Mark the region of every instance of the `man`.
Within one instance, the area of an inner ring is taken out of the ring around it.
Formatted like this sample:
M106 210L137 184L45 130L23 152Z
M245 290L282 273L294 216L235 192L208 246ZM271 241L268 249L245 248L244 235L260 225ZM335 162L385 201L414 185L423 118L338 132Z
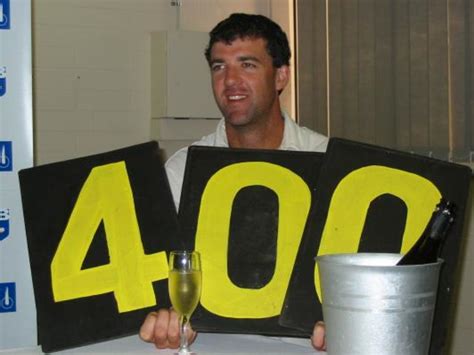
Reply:
M217 104L224 117L219 123L215 132L193 144L198 145L239 148L272 149L316 151L325 152L328 141L326 137L303 127L299 127L281 110L279 96L290 79L289 64L291 54L286 35L276 23L261 15L234 14L218 24L210 33L210 41L205 53L210 68L213 93ZM178 315L172 310L161 309L148 315L140 329L140 336L143 340L154 343L159 348L177 348L179 343ZM179 205L187 152L187 148L183 148L174 154L166 163L166 170L176 206ZM316 349L324 349L324 325L318 322L313 330L312 343ZM191 331L190 340L194 340L196 333Z

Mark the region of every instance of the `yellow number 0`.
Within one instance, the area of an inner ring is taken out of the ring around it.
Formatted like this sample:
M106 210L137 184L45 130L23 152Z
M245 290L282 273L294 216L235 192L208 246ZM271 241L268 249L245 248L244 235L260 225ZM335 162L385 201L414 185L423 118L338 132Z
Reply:
M267 318L280 314L289 281L311 203L311 194L307 185L299 176L287 169L277 165L263 162L247 162L233 164L223 168L210 178L202 195L196 235L196 249L201 252L202 257L203 279L201 303L206 309L217 315L234 318ZM228 278L227 265L228 235L233 201L238 191L245 186L261 185L272 189L278 196L279 206L277 256L273 277L266 285L259 289L239 288Z
M354 170L340 181L333 194L330 202L328 214L322 235L318 255L337 253L352 253L357 252L368 209L372 201L379 196L385 194L391 194L403 200L407 207L407 219L402 241L401 253L405 253L414 244L426 225L436 204L439 202L441 195L436 186L430 181L418 175L389 167L373 165ZM314 275L316 290L321 301L319 274L316 266Z
M93 168L80 193L51 264L51 271L53 295L56 302L97 295L113 292L117 302L118 309L120 313L152 306L157 303L151 282L167 278L167 261L165 251L148 255L144 254L139 228L136 216L133 195L124 161L120 162ZM109 253L110 263L82 270L82 265L97 229L103 219Z

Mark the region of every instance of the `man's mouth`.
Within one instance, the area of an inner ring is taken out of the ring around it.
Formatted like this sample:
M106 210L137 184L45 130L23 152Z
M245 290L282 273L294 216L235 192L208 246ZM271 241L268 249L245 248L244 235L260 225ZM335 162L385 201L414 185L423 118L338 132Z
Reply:
M227 96L227 98L229 101L237 101L245 99L248 96L244 95L231 95Z

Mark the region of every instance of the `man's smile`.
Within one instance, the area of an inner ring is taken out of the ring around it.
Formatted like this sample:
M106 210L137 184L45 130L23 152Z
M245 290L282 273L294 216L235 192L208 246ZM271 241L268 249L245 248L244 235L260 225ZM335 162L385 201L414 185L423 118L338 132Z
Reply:
M244 99L248 96L244 95L231 95L227 96L227 98L229 101L236 101Z

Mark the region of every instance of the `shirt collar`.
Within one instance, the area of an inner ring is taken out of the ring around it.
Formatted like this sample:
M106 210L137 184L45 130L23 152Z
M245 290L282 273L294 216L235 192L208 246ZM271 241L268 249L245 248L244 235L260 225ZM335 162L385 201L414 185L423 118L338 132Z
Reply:
M279 148L281 150L299 150L296 144L297 140L297 124L289 116L286 112L282 111L282 115L284 119L284 129L283 138Z
M216 129L216 133L215 138L214 145L218 147L229 147L227 137L225 130L225 120L223 117L219 122Z

